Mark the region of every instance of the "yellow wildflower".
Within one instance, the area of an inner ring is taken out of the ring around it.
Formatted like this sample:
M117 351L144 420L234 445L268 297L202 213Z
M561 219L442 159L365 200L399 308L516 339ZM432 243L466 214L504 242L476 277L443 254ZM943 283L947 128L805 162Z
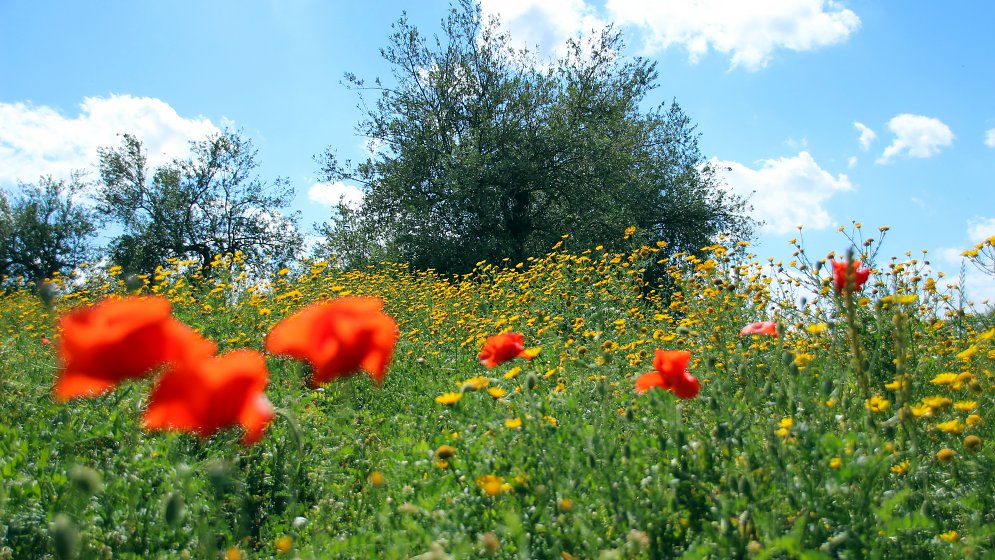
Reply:
M957 377L957 373L948 372L937 374L930 382L930 383L938 385L950 385L955 381Z
M502 478L491 474L484 475L476 479L476 483L483 491L486 495L492 497L497 495L503 490L503 482Z
M957 541L959 537L959 533L955 530L951 530L943 533L937 536L942 540L952 543Z
M936 453L936 458L940 463L944 464L948 463L953 460L955 456L955 452L951 449L947 448L943 448Z
M466 380L461 383L457 383L457 385L461 385L462 391L478 391L488 387L490 382L488 378L481 376L477 376Z
M960 434L964 431L964 426L959 419L954 419L949 421L937 424L936 423L933 427L946 433Z
M920 418L926 416L931 416L933 412L932 407L924 404L917 405L911 405L908 410L913 414L914 418Z
M907 380L900 378L895 378L893 381L885 384L885 388L889 390L896 391L906 387L907 385Z
M439 404L450 406L455 404L462 398L463 394L462 393L448 392L435 397L435 402Z
M865 406L869 411L877 413L884 412L889 407L890 403L888 400L876 395L875 395L865 401Z
M533 359L541 353L541 347L533 347L523 350L521 354L520 353L521 357L525 358L529 360Z
M951 405L954 402L949 398L937 396L928 396L920 400L922 404L929 407L934 410L939 410Z
M958 401L954 403L953 407L957 410L965 412L969 412L975 410L978 405L978 401Z
M283 535L275 540L274 545L278 553L283 554L288 553L292 549L293 543L293 538L288 535Z
M448 459L452 457L456 454L456 449L450 445L444 444L436 448L435 455L436 457L443 460Z
M963 372L959 374L951 385L952 389L956 390L960 390L964 385L969 383L975 380L975 376L972 374L967 372Z
M798 367L800 369L805 369L806 366L815 359L816 355L805 353L799 353L794 357L794 362Z
M522 422L521 418L512 418L504 420L504 427L511 429L517 429L522 426Z
M960 360L965 361L969 361L979 350L977 346L972 345L960 353L958 353L956 357Z

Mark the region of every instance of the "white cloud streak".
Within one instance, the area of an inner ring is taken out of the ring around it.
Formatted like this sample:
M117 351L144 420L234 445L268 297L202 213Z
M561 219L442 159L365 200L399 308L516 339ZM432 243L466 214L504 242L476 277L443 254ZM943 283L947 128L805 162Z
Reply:
M991 148L995 148L995 127L986 131L985 136L984 144Z
M762 229L765 233L784 234L792 231L799 225L803 225L808 229L822 229L831 225L831 218L823 204L838 193L853 190L853 185L845 174L833 175L819 166L809 152L801 151L797 156L763 160L758 170L733 161L711 160L718 169L729 168L723 175L733 193L748 197L754 208L753 215L764 222Z
M338 181L333 183L324 183L318 182L313 184L308 191L308 197L311 201L328 206L335 206L342 202L351 207L356 207L363 201L364 193L358 187Z
M895 157L901 155L917 158L929 158L937 154L945 147L951 145L955 137L950 128L939 119L906 113L895 116L888 122L888 127L894 136L892 143L886 147L877 163L882 164L888 163Z
M871 143L877 138L877 134L871 129L862 123L858 122L854 122L854 126L860 133L858 141L862 150L867 151Z
M977 243L985 240L995 235L995 218L974 218L968 221L968 227L967 232L968 238L971 243Z
M97 148L118 146L121 141L119 134L132 133L142 141L148 153L149 165L153 167L189 155L189 142L202 140L220 129L205 117L183 118L168 104L160 99L125 95L113 95L109 97L84 97L78 116L67 116L48 106L36 106L25 102L0 103L0 174L0 185L11 185L20 182L33 183L43 174L65 179L72 170L94 170L98 162Z

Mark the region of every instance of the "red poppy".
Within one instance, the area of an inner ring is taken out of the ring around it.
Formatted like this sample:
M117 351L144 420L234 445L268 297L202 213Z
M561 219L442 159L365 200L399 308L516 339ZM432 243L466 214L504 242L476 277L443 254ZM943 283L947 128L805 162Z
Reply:
M852 264L852 268L849 268L846 261L838 261L832 260L834 287L838 293L842 293L847 285L848 267L852 275L852 291L858 291L868 279L871 271L869 268L861 268L862 264L862 260L854 260Z
M481 363L490 369L495 367L500 364L518 357L522 357L530 360L535 356L524 349L524 338L522 334L514 332L506 332L487 338L485 343L478 356Z
M55 397L60 401L78 397L98 395L107 391L123 380L142 377L160 366L194 357L212 356L216 349L214 344L171 316L171 305L167 299L159 297L127 297L106 300L94 306L78 309L62 317L59 322L60 335L57 341L57 350L61 364L60 375L54 386Z
M695 397L700 392L700 382L687 370L691 355L689 351L668 351L657 349L655 353L653 364L656 371L651 372L641 375L636 381L636 392L644 392L654 387L658 387L674 392L680 399L689 399Z
M739 333L740 336L753 335L753 334L777 337L778 335L775 321L764 321L762 322L754 322L743 327Z
M224 428L238 424L246 430L242 441L247 445L255 443L274 416L274 408L263 392L268 382L268 375L263 354L252 350L239 350L217 357L207 357L176 364L162 376L150 395L149 404L143 419L144 428L152 430L175 430L192 432L204 439Z
M306 361L313 367L312 385L317 386L327 381L352 374L361 369L370 374L377 383L382 383L398 337L397 323L382 311L383 304L380 299L369 297L343 297L307 306L281 321L271 329L266 340L266 347L269 352Z

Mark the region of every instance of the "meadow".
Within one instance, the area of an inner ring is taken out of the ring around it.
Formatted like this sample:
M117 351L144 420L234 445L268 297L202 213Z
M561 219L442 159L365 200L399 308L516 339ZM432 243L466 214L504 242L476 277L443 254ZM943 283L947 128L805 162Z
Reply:
M799 238L792 262L759 259L747 243L715 244L698 255L661 256L662 243L617 253L561 241L544 256L523 262L479 263L473 272L452 278L390 262L350 271L326 262L309 262L262 279L242 270L238 256L218 256L208 271L179 261L149 277L123 279L119 270L90 270L37 292L27 287L7 292L0 304L0 558L577 558L980 558L995 555L995 451L992 442L995 357L995 317L965 306L958 287L931 273L926 256L879 257L880 240L864 239L859 229L842 239L840 254L809 258ZM283 318L312 302L360 295L377 297L397 324L398 341L382 384L362 372L312 387L307 363L268 354L266 396L277 411L259 440L247 446L238 427L203 438L186 432L142 429L152 378L130 380L97 397L57 401L52 388L60 372L58 318L69 310L131 293L169 298L173 315L227 352L242 348L264 351L267 334ZM656 350L691 352L687 371L701 383L690 399L659 388L636 392L636 379L653 369ZM487 369L477 357L487 338L509 331L523 334L529 354ZM844 262L848 244L871 272L859 290L836 289L831 261ZM765 334L740 333L745 325L770 321ZM990 259L990 241L967 257Z

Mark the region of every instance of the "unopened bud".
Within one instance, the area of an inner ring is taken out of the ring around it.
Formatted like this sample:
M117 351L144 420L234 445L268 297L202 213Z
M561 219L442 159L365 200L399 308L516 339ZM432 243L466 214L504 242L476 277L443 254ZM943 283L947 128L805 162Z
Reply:
M69 478L79 490L88 496L91 496L101 491L103 487L101 476L97 471L89 467L79 465L75 465L69 469Z
M168 525L177 526L182 522L185 512L185 501L182 495L178 492L172 492L167 497L164 509L164 517Z
M525 382L528 389L533 389L537 386L538 382L538 377L533 372L529 372L525 378Z
M67 515L60 513L56 514L51 525L51 531L56 557L61 560L75 558L78 552L79 542L79 533L72 521Z

